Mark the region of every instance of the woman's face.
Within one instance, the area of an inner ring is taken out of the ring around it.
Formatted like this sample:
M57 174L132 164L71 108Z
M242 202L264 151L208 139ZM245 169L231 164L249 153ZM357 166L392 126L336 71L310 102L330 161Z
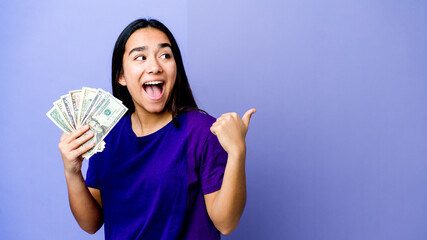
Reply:
M176 63L172 51L170 42L167 36L161 31L155 28L147 27L135 31L129 38L125 46L125 51L123 57L123 72L118 80L120 84L127 87L135 105L135 109L141 111L148 113L159 113L163 111L166 104L170 97L176 79L177 71Z

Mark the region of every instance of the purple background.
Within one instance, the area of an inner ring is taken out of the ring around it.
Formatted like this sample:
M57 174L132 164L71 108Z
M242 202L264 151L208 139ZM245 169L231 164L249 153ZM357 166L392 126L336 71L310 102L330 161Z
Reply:
M248 199L246 209L237 230L223 239L290 239L294 240L369 239L427 239L427 2L418 0L395 1L363 0L217 1L16 1L0 2L0 66L2 89L0 96L0 239L103 239L103 229L92 236L80 230L69 209L63 166L57 146L61 133L45 114L60 95L85 86L102 88L110 91L110 68L113 45L121 30L135 18L152 17L161 20L171 29L180 45L190 82L200 107L217 117L225 112L234 111L242 114L252 106L259 110L253 117L247 137L248 150L247 165Z

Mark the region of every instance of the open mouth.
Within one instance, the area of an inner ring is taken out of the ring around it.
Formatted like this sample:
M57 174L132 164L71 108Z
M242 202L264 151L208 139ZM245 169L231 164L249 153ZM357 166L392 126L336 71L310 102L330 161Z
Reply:
M150 98L154 99L158 99L162 96L164 83L163 81L150 81L143 84L143 88L144 90Z

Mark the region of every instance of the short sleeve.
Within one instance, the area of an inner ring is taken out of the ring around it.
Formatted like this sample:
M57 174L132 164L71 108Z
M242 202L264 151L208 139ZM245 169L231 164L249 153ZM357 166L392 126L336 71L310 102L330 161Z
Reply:
M99 189L99 182L98 171L98 167L100 160L100 153L97 153L90 157L89 160L88 168L86 176L86 184L87 186L92 188Z
M220 144L216 136L211 133L210 132L203 146L203 151L201 155L202 159L201 160L200 174L201 186L203 194L208 194L216 191L221 189L222 182L227 161L227 154Z

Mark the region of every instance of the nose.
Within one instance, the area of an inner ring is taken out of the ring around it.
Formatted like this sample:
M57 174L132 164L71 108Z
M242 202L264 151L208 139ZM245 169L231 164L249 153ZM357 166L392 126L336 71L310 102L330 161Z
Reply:
M148 59L147 66L148 64L147 69L148 73L155 74L162 72L162 70L161 66L156 58L151 58L149 61Z

